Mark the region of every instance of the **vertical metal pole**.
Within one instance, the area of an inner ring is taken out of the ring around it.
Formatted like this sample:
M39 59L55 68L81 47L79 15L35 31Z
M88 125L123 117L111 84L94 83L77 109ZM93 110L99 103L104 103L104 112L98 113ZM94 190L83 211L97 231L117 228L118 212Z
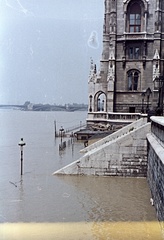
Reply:
M146 113L148 113L149 109L149 94L147 97L147 104Z
M21 175L23 175L23 146L27 145L26 144L23 140L23 138L21 138L21 140L18 144L20 147L20 151L21 151L20 155L21 165Z
M160 112L160 116L163 116L163 90L164 80L162 76L159 83L160 84L159 93L159 102Z
M141 113L144 113L144 107L143 109L144 103L144 99L142 99L142 108Z
M62 145L62 130L61 132L61 147Z
M162 107L161 112L161 116L163 116L163 101L164 87L164 77L162 80L162 87L161 96L162 94L161 99L161 109Z
M142 92L141 96L142 98L142 106L141 113L144 113L144 104L145 92Z
M21 175L23 175L23 147L21 147Z

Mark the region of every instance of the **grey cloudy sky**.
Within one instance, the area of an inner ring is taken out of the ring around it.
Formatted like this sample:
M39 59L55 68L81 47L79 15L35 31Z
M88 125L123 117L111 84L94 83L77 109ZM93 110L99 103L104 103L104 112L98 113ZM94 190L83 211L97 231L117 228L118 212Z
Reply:
M87 97L88 91L87 86L90 64L90 56L99 67L99 61L101 57L102 47L102 34L103 22L104 0L0 0L0 104L21 104L28 100L34 103L52 103L60 104L77 102L78 103L87 103ZM94 42L91 41L94 34Z

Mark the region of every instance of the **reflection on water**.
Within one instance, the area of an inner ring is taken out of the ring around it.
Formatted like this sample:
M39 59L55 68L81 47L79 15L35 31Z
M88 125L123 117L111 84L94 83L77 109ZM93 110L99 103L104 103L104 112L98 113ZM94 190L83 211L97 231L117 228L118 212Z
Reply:
M73 176L53 176L52 173L56 170L75 160L81 156L79 150L83 148L83 144L76 141L59 154L58 144L60 143L60 139L55 139L53 125L55 118L60 128L61 121L65 128L71 126L66 121L71 122L72 119L82 120L86 118L86 113L46 112L0 111L0 115L1 119L0 126L1 137L0 142L1 165L0 172L0 223L0 239L10 240L15 239L35 239L54 239L112 239L117 240L136 239L150 239L154 240L161 239L161 231L156 216L155 210L150 203L150 193L146 179L130 178L125 178ZM22 136L26 144L24 151L24 173L22 177L20 175L20 152L18 144Z

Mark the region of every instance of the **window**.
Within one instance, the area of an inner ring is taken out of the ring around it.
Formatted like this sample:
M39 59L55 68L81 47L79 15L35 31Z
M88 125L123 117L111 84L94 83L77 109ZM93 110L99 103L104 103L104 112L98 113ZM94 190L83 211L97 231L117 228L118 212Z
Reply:
M133 84L133 90L137 90L138 84L138 73L136 72L134 73Z
M129 47L129 50L128 55L129 59L139 59L140 49L139 47Z
M135 107L129 107L129 113L135 113Z
M130 71L128 74L128 90L131 91L136 91L138 88L139 74L137 71Z
M128 15L129 17L129 32L140 32L141 30L141 8L139 4L135 2L129 7Z
M132 90L132 82L133 76L131 72L128 76L128 90Z
M97 100L97 111L106 111L106 95L102 92L101 92Z

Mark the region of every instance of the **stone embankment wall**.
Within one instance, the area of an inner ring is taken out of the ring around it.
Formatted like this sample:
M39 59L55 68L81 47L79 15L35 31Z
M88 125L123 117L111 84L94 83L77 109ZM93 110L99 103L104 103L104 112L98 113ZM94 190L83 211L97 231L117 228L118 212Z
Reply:
M148 166L147 177L151 192L152 196L152 201L156 209L157 214L159 220L164 221L164 117L151 117L152 122L151 123L151 131L152 132L147 135L148 145Z
M145 119L141 119L137 121L124 127L116 132L89 146L82 151L86 153L81 158L65 167L55 172L54 174L67 174L71 175L75 174L84 175L90 175L113 176L118 176L141 177L146 177L147 173L147 143L146 136L149 131L150 133L150 123L147 123Z

